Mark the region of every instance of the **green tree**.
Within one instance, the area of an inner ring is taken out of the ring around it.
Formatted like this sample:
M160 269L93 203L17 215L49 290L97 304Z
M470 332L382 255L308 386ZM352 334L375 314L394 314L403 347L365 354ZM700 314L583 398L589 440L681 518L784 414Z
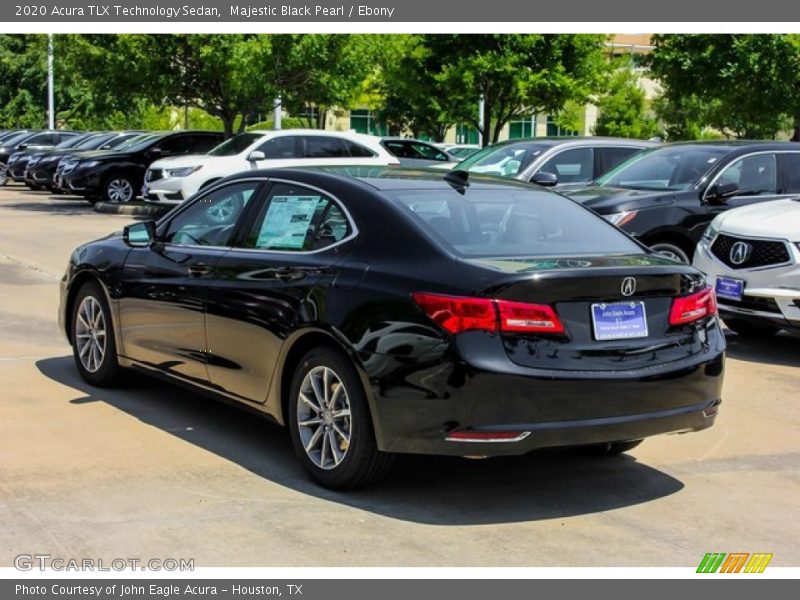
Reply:
M424 67L435 83L442 109L451 121L468 123L482 132L484 144L496 142L502 129L511 119L536 113L556 113L570 100L585 103L602 85L607 65L603 48L606 37L601 35L538 35L525 34L451 35L424 35L422 42L425 50ZM480 98L484 101L483 119L479 119L477 107Z
M597 99L598 116L594 129L595 135L645 139L654 136L658 130L657 122L654 118L648 115L645 93L640 84L638 75L632 70L623 66L614 71L609 82L608 91Z
M672 34L654 36L655 48L651 57L651 70L663 85L662 114L666 117L689 119L675 128L686 134L698 125L711 127L730 137L745 138L774 138L789 123L794 122L795 138L800 137L800 57L795 37L779 34Z
M447 113L445 106L448 91L429 69L430 59L430 51L424 44L424 35L409 35L405 36L387 36L380 59L380 68L373 82L373 90L382 98L378 112L380 120L386 123L394 134L409 131L414 137L427 136L435 140L443 140L447 130L457 122ZM477 116L477 103L473 101L474 108Z

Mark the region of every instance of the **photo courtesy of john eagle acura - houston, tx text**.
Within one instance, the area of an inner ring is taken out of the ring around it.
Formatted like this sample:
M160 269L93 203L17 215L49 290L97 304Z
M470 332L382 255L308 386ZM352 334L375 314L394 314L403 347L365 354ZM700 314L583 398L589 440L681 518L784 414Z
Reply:
M448 172L379 166L251 170L215 182L156 221L137 222L117 233L76 248L61 283L60 323L73 348L75 366L87 382L98 387L118 384L126 370L137 369L252 408L287 427L298 458L309 475L323 487L348 488L368 485L386 476L397 453L479 456L516 455L547 447L580 446L593 453L611 455L627 451L651 435L702 430L713 425L721 400L725 345L713 289L700 271L649 249L573 199L516 180L487 177L458 170Z

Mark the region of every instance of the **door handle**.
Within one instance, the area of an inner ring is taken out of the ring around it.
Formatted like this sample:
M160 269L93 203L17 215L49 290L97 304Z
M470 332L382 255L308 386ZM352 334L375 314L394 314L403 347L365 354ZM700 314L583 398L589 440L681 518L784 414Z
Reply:
M304 273L302 269L298 269L289 267L283 267L273 270L273 276L277 279L283 281L287 281L296 280L304 278L306 274Z
M211 268L207 265L203 263L197 263L186 268L189 275L195 277L199 277L207 275L211 272Z

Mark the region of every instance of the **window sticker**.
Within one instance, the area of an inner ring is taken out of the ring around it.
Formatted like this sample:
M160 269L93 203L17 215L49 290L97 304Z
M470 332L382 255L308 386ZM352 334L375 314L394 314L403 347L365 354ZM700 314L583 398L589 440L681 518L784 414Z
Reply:
M274 196L271 201L260 230L257 242L257 248L275 248L295 250L302 249L314 214L321 200L321 196Z

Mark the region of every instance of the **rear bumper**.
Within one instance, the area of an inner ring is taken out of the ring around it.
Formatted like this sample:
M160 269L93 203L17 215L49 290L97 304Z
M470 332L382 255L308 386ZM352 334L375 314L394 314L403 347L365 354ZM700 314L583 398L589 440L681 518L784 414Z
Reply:
M379 447L386 452L495 456L524 454L540 448L593 444L638 439L658 434L697 431L713 426L720 400L724 368L724 337L716 325L708 349L700 356L685 361L630 371L609 371L595 374L580 372L539 372L494 359L490 371L473 351L478 347L460 348L459 355L470 357L469 361L449 359L412 370L406 366L397 371L397 378L383 378L372 386L372 410ZM489 440L471 441L447 439L455 432L478 433ZM491 440L493 432L516 433L511 440ZM374 355L365 362L368 369L375 364ZM387 373L384 363L380 371Z

